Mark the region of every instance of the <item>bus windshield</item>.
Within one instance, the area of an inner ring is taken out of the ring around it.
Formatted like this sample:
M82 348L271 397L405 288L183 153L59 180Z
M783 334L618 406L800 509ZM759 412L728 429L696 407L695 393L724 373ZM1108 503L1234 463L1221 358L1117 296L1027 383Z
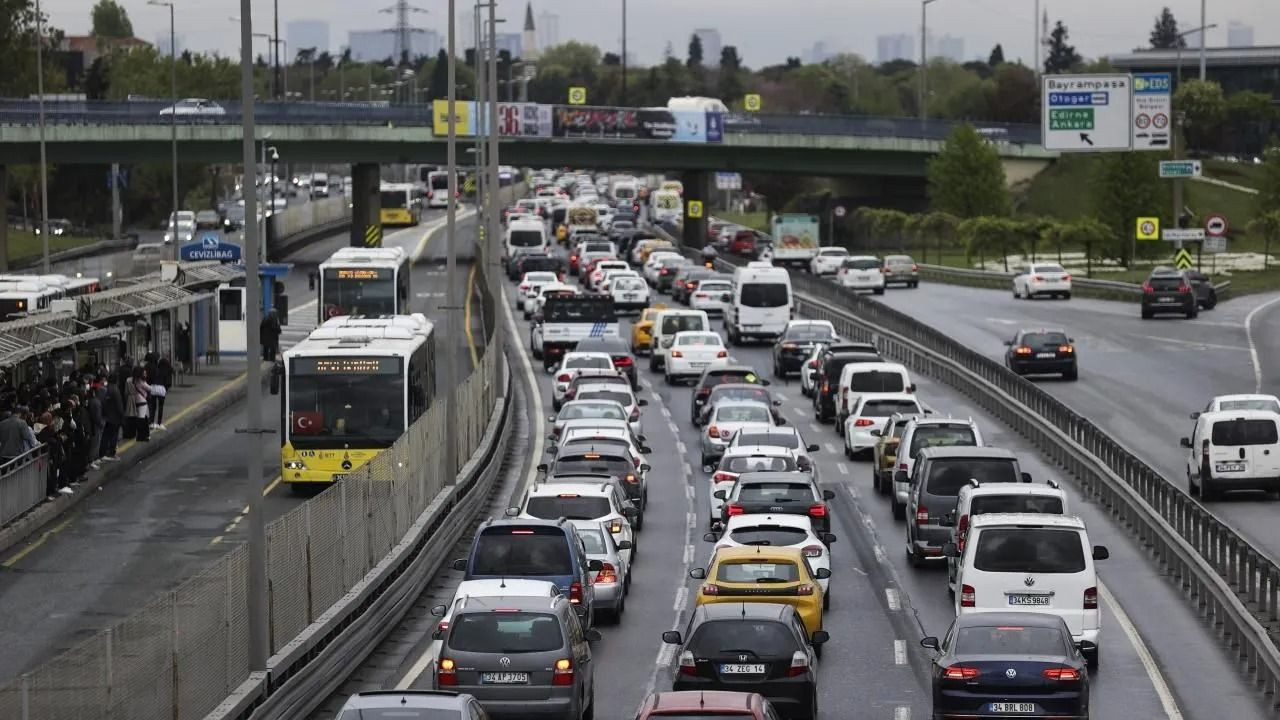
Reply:
M326 318L344 315L388 315L396 313L396 287L393 268L358 267L354 268L326 268L323 273L321 294Z
M404 385L402 359L397 357L342 357L326 358L304 357L291 359L288 382L289 440L296 449L343 447L362 448L387 448L404 432Z
M381 205L381 209L408 209L410 206L410 192L406 190L384 190L380 192Z

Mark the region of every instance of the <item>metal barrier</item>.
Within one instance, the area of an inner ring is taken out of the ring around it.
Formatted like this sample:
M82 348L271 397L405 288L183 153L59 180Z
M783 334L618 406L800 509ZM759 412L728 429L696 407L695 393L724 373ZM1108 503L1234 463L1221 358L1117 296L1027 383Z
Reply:
M271 220L274 225L274 237L283 240L289 237L316 227L331 224L350 217L351 213L351 201L344 196L339 196L314 200L288 207L284 210L271 216Z
M919 264L922 280L958 285L1011 290L1014 273L924 264ZM1071 281L1073 295L1112 300L1137 301L1143 293L1141 285L1111 280L1073 277ZM1214 285L1219 300L1225 299L1230 291L1231 281L1225 281Z
M41 445L0 466L0 526L22 515L45 499L46 483L49 470L46 449Z

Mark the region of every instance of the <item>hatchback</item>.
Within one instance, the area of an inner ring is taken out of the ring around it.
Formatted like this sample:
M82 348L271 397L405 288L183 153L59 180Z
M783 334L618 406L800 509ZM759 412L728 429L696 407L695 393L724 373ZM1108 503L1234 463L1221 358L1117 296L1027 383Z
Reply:
M1140 303L1142 319L1150 319L1160 313L1174 313L1183 314L1188 319L1197 318L1199 306L1192 281L1186 272L1168 268L1156 268L1142 285L1142 294Z
M419 718L431 718L453 720L488 720L490 716L472 695L436 690L376 690L357 693L348 698L338 713L336 720L365 720L373 718L394 717L412 720Z
M822 588L816 581L829 578L832 572L825 569L813 570L800 549L752 546L721 548L715 551L708 568L695 568L689 571L690 578L705 581L697 592L697 605L732 604L734 612L741 613L741 608L752 603L778 603L792 606L799 615L807 637L823 629Z

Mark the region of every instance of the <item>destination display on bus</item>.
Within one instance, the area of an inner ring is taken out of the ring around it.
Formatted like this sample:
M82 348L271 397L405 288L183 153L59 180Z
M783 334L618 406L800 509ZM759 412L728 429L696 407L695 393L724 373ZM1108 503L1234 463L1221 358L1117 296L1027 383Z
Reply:
M336 269L326 269L326 273L327 279L348 280L375 280L390 279L392 271L390 269L368 268L340 268Z
M332 357L330 358L295 358L292 362L292 372L296 375L341 375L400 374L401 360L396 357L372 357L368 358L350 357Z

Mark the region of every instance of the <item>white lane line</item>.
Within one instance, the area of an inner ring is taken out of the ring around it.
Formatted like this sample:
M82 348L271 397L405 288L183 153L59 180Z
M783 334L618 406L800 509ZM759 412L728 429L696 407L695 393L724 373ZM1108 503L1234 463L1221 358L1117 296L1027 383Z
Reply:
M794 413L803 416L806 411L797 405L793 405L791 408Z
M668 408L664 404L660 409L662 414L668 421L672 421L672 415Z
M1268 307L1280 301L1280 296L1252 309L1247 315L1244 322L1247 342L1254 370L1255 386L1254 393L1262 393L1262 371L1258 352L1253 338L1252 327L1252 322L1256 314Z
M881 545L876 544L873 548L874 553L877 563L881 565L885 565L887 561L886 555Z
M815 422L810 422L809 425L813 432L817 433L823 431L823 427L819 423Z
M682 440L677 440L676 445L679 455L682 457L687 454L687 447Z
M678 613L683 611L687 604L689 592L687 586L683 586L678 589L673 606L673 610Z
M906 642L900 639L894 639L894 661L895 665L905 665L907 661Z
M847 466L843 463L837 463L837 467L840 473L844 475L849 475Z
M686 496L688 500L693 500L695 496L695 488L691 485L686 485Z
M840 452L836 448L834 444L830 443L825 443L825 447L828 452L834 455Z
M676 646L664 643L659 652L655 663L659 668L668 666L673 662L675 653Z
M697 518L695 512L688 512L686 518L687 522L687 526L690 530L697 527Z
M692 563L695 552L695 547L691 544L687 544L684 549L683 563L687 565Z
M411 255L411 264L417 263L421 256L425 251L428 245L430 238L438 231L447 227L447 217L443 217L433 222L426 227L422 236ZM455 214L455 224L471 217L476 214L475 210L463 210L460 206Z
M897 706L894 711L894 720L911 720L911 710L910 706Z
M1142 339L1193 347L1201 349L1219 349L1235 351L1241 351L1249 349L1248 347L1233 345L1225 345L1178 339L1162 336L1158 336L1135 334L1131 334L1131 337Z
M679 433L679 429L676 423L669 418L668 425L670 432L678 437Z
M897 590L893 588L886 588L885 590L886 600L890 611L897 611L901 609L901 604L899 594Z
M1160 701L1166 717L1170 720L1182 720L1183 716L1175 698L1168 685L1159 667L1127 614L1106 586L1099 582L1098 588L1105 603L1110 606L1113 614L1137 654Z

